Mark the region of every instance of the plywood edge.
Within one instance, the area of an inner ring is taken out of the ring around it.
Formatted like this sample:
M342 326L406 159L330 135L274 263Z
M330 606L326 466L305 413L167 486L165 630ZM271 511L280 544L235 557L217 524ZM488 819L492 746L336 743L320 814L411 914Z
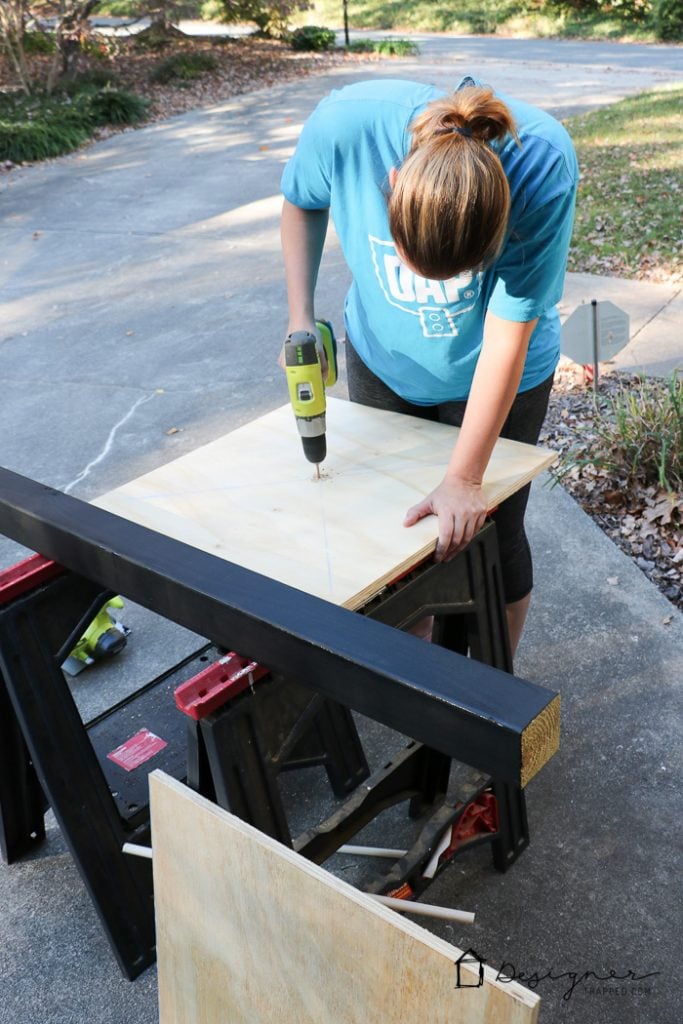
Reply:
M342 603L342 607L354 611L362 607L379 594L388 586L416 567L435 552L438 538L436 534L437 526L435 517L435 536L426 544L401 562L392 567L390 572L375 580L371 584ZM533 446L540 459L531 470L515 477L515 483L498 491L494 500L486 495L486 474L483 481L484 495L487 501L487 510L490 514L504 501L529 483L556 461L558 453L551 450L506 439L499 439L498 443L528 449ZM459 432L459 428L451 427L452 431Z
M173 830L183 826L178 813L178 798L194 808L224 824L264 850L283 858L293 869L325 886L361 907L369 914L384 921L454 965L465 955L464 951L434 935L414 922L383 906L349 884L211 802L159 769L149 774L153 845L161 842L161 820L173 821ZM484 964L484 986L498 990L519 1009L525 1024L537 1024L540 1002L540 997L517 982L498 980L498 971ZM479 965L464 961L461 968L470 973L475 982L479 974ZM155 875L159 868L156 854L154 860Z
M520 490L553 464L558 459L558 452L536 446L525 445L521 442L514 442L503 438L498 440L497 444L519 445L527 449L532 448L538 456L538 460L530 470L516 475L513 483L500 489L496 496L495 507ZM483 479L483 487L485 492L487 481L485 472ZM488 511L492 511L493 502L487 502Z
M386 587L391 585L424 561L435 551L437 538L435 538L413 553L410 557L395 565L389 573L384 574L361 591L355 594L342 603L342 607L354 611L365 606L371 600L381 593Z
M559 693L549 703L529 724L522 732L521 743L521 767L520 784L523 789L559 749L560 743L560 711L561 699Z

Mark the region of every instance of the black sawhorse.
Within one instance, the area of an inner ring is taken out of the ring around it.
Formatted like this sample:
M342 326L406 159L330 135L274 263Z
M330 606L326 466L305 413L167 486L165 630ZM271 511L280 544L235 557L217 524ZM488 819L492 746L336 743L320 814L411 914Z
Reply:
M188 758L185 725L174 704L173 692L190 670L208 661L210 644L84 725L59 666L102 604L113 595L37 555L11 570L0 584L0 654L5 668L0 675L0 852L8 864L30 852L45 837L44 814L51 803L125 975L132 978L154 959L153 891L149 865L132 863L120 854L123 842L149 842L148 771L155 766L184 781ZM291 757L281 756L278 771L316 764L326 765L335 796L345 796L370 774L350 710L297 684L281 681L278 714L270 717L272 732L297 730L298 743L291 744ZM265 769L245 744L241 769L246 806L256 808L257 778ZM137 736L143 736L127 765L123 760L123 750ZM147 736L153 740L147 757L144 747ZM121 750L120 761L111 760Z
M59 667L87 622L109 596L118 592L226 648L236 647L273 671L405 734L415 736L426 752L409 755L411 779L400 784L418 803L429 804L444 794L451 757L473 766L520 796L510 804L518 825L517 836L501 862L502 867L527 841L521 788L557 748L557 696L499 670L420 641L130 523L5 470L0 470L0 531L69 568L56 578L44 579L2 608L0 615L0 666L14 714L2 719L1 808L5 848L14 854L40 840L45 793L86 883L124 972L132 978L154 959L150 865L121 854L122 841L148 842L145 799L123 797L111 782L112 763L102 751L112 752L107 715L84 727ZM457 625L446 577L456 573L457 562L423 571L432 591L416 603L418 581L409 580L368 609L369 614L401 624L435 611L443 643L491 656L492 663L509 667L505 635L495 558L486 597L474 578L488 562L482 547L482 562L467 556ZM158 766L176 777L183 777L185 746L168 742L140 772ZM338 847L350 825L342 823L336 835L322 826L303 853L321 860ZM378 812L366 805L353 820L353 832ZM140 693L158 707L157 680ZM162 680L170 693L176 682L169 673ZM396 802L396 785L391 794L385 801Z
M293 839L278 789L276 772L299 737L296 730L290 731L281 689L283 681L271 676L247 692L242 687L234 698L228 684L223 705L189 723L190 766L187 781L191 787L308 858L322 863L388 806L410 799L410 817L427 817L418 838L404 859L372 885L372 891L418 895L429 883L421 873L446 828L453 827L454 842L439 860L439 872L464 848L480 842L490 842L495 868L504 872L528 844L529 838L524 792L518 787L479 773L451 773L451 758L422 744L410 743L326 821ZM425 564L390 586L363 609L363 614L404 630L428 616L435 615L434 641L487 664L510 671L511 662L494 525L489 524L453 562L446 564Z

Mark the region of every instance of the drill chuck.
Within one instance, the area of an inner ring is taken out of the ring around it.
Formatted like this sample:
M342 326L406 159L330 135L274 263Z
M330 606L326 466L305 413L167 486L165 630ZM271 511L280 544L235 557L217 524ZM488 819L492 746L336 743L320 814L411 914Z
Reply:
M327 452L325 432L316 436L309 437L301 435L304 454L309 462L319 465L325 460Z

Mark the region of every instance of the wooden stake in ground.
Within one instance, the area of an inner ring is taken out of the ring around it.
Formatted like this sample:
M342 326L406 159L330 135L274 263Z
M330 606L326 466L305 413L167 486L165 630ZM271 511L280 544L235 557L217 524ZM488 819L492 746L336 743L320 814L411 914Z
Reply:
M540 998L515 982L496 982L496 972L472 962L474 958L398 915L157 770L150 777L159 988L161 1024L273 1024L493 1024L536 1024Z

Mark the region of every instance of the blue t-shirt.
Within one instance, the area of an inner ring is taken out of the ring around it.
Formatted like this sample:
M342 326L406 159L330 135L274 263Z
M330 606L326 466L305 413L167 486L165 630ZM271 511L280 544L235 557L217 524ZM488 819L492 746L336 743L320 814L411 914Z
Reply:
M578 171L574 149L564 128L547 113L497 92L515 118L521 149L511 136L492 144L499 155L510 186L511 206L506 242L495 264L483 272L466 273L443 282L418 277L401 262L390 234L386 200L390 168L399 168L410 147L410 124L429 102L446 94L433 86L398 80L360 82L333 92L321 102L305 124L296 149L283 174L282 191L289 202L304 209L329 208L354 282L346 298L345 325L349 337L364 363L393 390L412 403L427 405L467 398L482 342L484 318L487 309L502 318L523 323L540 317L532 336L519 390L529 390L552 374L559 357L559 321L555 305L561 297L573 217ZM480 84L467 77L460 85Z

